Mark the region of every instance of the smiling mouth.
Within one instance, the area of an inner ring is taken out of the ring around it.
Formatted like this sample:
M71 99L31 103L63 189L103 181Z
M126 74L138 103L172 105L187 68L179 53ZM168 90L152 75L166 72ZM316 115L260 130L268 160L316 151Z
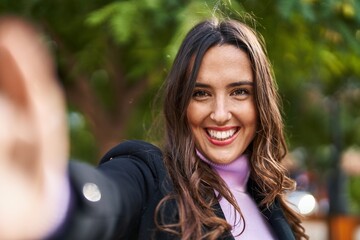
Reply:
M222 131L215 130L211 129L206 129L206 131L209 137L216 140L220 141L224 141L231 138L232 137L238 132L239 128L233 128L228 130Z

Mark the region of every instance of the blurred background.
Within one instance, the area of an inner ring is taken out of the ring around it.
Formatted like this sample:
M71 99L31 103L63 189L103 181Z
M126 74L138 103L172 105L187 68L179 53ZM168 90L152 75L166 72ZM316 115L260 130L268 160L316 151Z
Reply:
M162 105L157 100L159 91L180 43L188 30L201 19L222 15L242 19L262 34L266 42L268 53L274 69L283 103L287 137L290 152L284 162L291 176L297 181L298 191L288 196L295 209L306 215L305 226L311 239L360 239L360 0L220 0L216 1L194 0L143 0L121 1L99 0L0 0L0 14L13 14L23 16L38 25L57 62L59 78L65 90L68 103L68 116L71 140L71 158L96 164L102 154L115 144L125 139L146 139L157 143L161 136L161 124L155 125Z

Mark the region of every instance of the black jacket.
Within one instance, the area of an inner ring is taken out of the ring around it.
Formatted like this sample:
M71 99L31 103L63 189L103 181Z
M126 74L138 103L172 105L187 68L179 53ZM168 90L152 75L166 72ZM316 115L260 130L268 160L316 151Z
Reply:
M160 150L156 147L148 143L140 141L126 141L111 149L102 159L97 169L82 163L70 162L69 173L72 190L72 200L64 223L50 239L79 240L135 239L145 240L150 239L176 239L175 236L161 232L155 230L154 215L155 209L161 199L172 190L171 184L167 177ZM269 209L261 209L273 230L279 240L288 240L295 238L285 218L279 202L275 202ZM170 202L164 209L164 218L169 219L176 219L177 214L176 205ZM256 201L261 200L256 194L256 187L250 179L248 188L250 193ZM226 240L235 239L229 232L221 238ZM218 204L217 209L218 216L225 218ZM84 186L89 186L89 182L92 187L85 189Z

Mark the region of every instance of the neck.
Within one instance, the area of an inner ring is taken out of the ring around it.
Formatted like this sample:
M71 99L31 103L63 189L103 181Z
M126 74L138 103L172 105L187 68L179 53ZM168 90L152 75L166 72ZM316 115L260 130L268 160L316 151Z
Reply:
M250 173L250 168L249 164L248 155L244 154L240 156L231 162L227 164L223 164L215 163L206 158L203 154L196 150L196 152L200 159L209 164L213 169L217 171L221 178L227 183L228 187L237 189L240 191L245 192L247 183Z

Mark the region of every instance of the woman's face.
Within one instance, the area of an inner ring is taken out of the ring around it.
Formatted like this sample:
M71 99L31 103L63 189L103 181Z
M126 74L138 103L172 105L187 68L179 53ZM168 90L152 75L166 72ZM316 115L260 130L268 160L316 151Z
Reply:
M254 100L254 84L250 60L245 52L231 45L214 46L206 52L202 61L194 90L187 111L187 117L192 133L194 136L197 149L211 161L215 163L224 164L230 163L242 154L254 138L257 126L257 113Z

